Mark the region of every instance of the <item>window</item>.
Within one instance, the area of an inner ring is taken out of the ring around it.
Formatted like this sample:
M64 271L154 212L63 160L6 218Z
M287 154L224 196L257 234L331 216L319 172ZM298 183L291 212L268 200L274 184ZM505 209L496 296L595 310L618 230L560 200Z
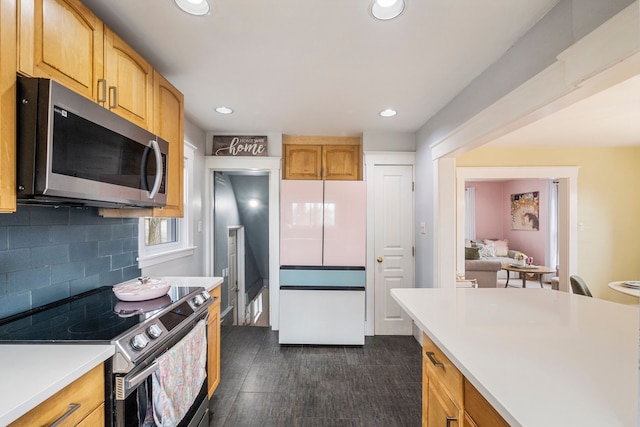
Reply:
M139 267L143 268L192 255L194 251L191 227L191 220L190 202L192 195L193 169L195 147L185 142L184 165L184 218L143 218L139 219L138 243L139 255L138 259Z

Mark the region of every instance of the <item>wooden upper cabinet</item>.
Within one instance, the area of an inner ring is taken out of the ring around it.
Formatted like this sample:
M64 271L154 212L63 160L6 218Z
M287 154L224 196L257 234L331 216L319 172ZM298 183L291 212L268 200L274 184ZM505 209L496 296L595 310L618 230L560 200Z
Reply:
M167 205L162 209L154 209L153 216L159 216L182 217L184 212L184 185L183 181L184 177L184 96L162 76L158 72L154 72L154 102L155 106L154 117L154 132L169 143L169 161L167 175Z
M283 135L284 157L283 178L301 180L361 180L361 146L358 137L291 136Z
M14 0L0 0L0 212L16 212L16 207L16 6Z
M100 101L106 90L103 80L103 51L104 47L103 24L96 16L79 1L75 0L19 0L18 53L18 71L29 76L51 78L95 101Z
M321 179L322 161L322 146L316 145L285 145L285 156L284 179L307 180L317 180Z
M328 145L322 147L322 162L323 166L322 173L323 180L358 180L360 175L359 171L360 160L359 162L360 146L348 145Z
M153 122L153 67L109 28L105 27L105 45L104 66L105 72L104 76L107 86L107 108L130 121L145 129L152 130Z

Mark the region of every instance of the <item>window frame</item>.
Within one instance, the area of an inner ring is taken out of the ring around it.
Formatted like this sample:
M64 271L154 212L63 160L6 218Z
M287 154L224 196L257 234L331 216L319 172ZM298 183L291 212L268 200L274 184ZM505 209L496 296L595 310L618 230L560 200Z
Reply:
M193 244L192 213L190 207L190 203L193 199L193 185L190 184L194 181L194 164L196 147L185 141L184 152L184 213L182 218L167 218L165 219L175 221L177 236L177 241L150 246L146 246L145 221L148 217L139 218L138 229L138 267L141 269L185 257L192 256L195 252L195 247Z

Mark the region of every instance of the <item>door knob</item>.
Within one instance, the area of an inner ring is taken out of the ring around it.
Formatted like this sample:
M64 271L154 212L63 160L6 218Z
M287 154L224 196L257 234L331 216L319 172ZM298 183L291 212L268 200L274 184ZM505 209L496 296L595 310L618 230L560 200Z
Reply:
M383 258L382 257L378 257L377 260L378 263L382 263L383 262Z

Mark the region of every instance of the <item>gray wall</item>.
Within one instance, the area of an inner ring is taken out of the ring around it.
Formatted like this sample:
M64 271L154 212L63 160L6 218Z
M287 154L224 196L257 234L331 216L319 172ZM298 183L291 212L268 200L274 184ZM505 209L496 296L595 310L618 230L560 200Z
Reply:
M97 213L97 208L62 208L34 206L18 206L17 212L12 214L0 214L0 318L4 317L105 285L111 285L141 276L136 259L138 251L138 219L101 218Z
M268 175L255 175L244 173L233 173L215 172L214 197L214 241L214 276L222 276L222 269L228 267L227 239L229 226L243 225L245 230L245 284L247 292L252 285L261 286L265 278L269 278L269 212L268 208L269 198L268 184L269 180ZM222 312L228 305L228 277L225 277L222 289ZM259 208L253 209L248 206L249 199L255 199L259 201Z
M235 195L241 222L245 228L245 232L247 252L247 263L246 278L247 288L257 281L269 277L269 181L268 175L251 175L235 174L230 176ZM258 200L259 204L255 209L248 206L249 199ZM249 248L252 253L249 257Z
M555 62L558 54L623 9L633 3L633 0L561 0L558 5L545 16L495 63L481 74L448 104L422 126L416 134L416 231L418 222L433 224L434 212L434 167L432 162L430 145L440 140L462 124ZM432 229L430 233L416 236L416 287L433 287L434 258L432 237L436 231Z

